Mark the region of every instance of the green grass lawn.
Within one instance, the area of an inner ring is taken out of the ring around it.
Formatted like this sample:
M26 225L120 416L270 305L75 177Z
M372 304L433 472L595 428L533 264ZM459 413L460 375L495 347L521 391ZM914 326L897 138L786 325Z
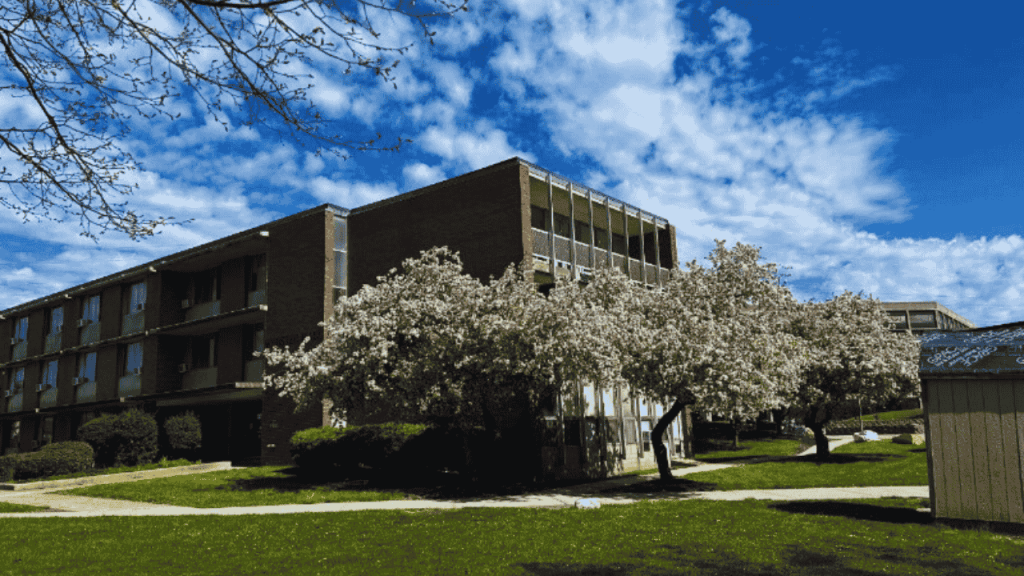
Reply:
M264 466L103 485L67 490L60 493L200 508L277 505L284 504L309 504L329 502L373 501L406 499L410 495L397 491L366 490L337 483L320 483L303 480L286 472L290 468L279 466Z
M0 501L0 513L10 513L33 512L47 510L48 508L44 507L28 505L17 504Z
M860 576L887 573L906 575L1015 575L1024 572L1024 539L931 525L929 515L913 511L922 501L888 499L835 502L770 503L766 502L663 501L588 509L477 509L215 517L111 517L80 519L0 519L0 530L5 536L0 552L0 572L24 574L180 574L481 575L658 575L683 574Z
M711 444L708 451L695 454L696 459L704 462L717 463L757 457L772 456L792 456L798 453L800 445L799 440L779 439L773 440L746 440L741 442L739 450L734 449L731 442L722 442Z
M873 414L863 415L862 420L866 422L913 419L923 417L923 410L918 408L905 410L884 412ZM841 422L844 424L854 424L858 422L857 418L850 418Z
M885 441L863 443L852 443L841 446L832 451L829 461L822 463L817 462L815 455L791 458L783 461L752 464L714 471L697 473L686 476L687 480L704 484L712 484L721 490L822 487L928 485L926 452L924 446L903 445Z

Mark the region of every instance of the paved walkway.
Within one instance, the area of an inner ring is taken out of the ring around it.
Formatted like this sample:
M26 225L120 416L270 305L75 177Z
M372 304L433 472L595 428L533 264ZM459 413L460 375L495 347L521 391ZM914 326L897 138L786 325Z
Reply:
M558 508L575 506L580 499L594 499L602 505L630 504L646 500L689 500L696 499L734 501L748 499L779 500L819 500L893 497L910 498L929 498L929 486L862 487L719 491L683 493L661 493L643 494L606 492L611 488L645 481L648 477L627 476L613 478L605 481L548 490L534 494L478 499L448 500L401 500L373 502L330 503L222 508L195 508L56 494L55 489L0 493L0 502L49 507L51 511L0 514L0 518L128 516L238 515L255 514L288 514L310 512L336 512L366 510L381 510L452 509L486 507ZM677 477L700 472L732 467L737 464L700 464L672 471ZM850 438L831 441L830 448L851 442ZM813 448L801 454L815 453Z

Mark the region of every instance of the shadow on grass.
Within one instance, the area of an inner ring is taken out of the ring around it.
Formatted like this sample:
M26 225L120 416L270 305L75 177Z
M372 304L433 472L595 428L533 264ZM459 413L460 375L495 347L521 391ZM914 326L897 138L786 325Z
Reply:
M811 515L843 517L858 520L866 520L900 524L933 524L930 512L920 512L913 508L884 506L868 504L831 501L793 501L769 504L770 508L785 512Z
M657 494L670 494L714 491L718 489L716 484L712 483L694 481L683 478L674 478L670 480L657 479L610 487L601 490L600 493L644 494L648 495Z
M951 559L930 559L927 546L908 549L874 546L867 546L862 551L838 551L814 549L801 545L785 545L777 562L752 560L729 551L701 546L662 545L648 552L633 555L629 562L589 563L521 563L516 565L527 573L539 576L564 576L575 575L620 576L695 574L739 576L780 576L827 573L831 576L865 576L881 572L861 567L864 560L879 562L883 571L895 567L907 568L918 567L927 569L928 573L946 576L980 576L991 572ZM751 542L756 547L764 543ZM757 557L753 552L746 555Z
M804 456L773 456L769 455L710 458L700 458L701 462L710 464L727 463L748 464L768 462L778 463L807 462L822 464L848 464L862 462L879 462L907 457L899 454L873 453L860 453L856 454L842 453L830 453L824 460L818 459L816 453Z

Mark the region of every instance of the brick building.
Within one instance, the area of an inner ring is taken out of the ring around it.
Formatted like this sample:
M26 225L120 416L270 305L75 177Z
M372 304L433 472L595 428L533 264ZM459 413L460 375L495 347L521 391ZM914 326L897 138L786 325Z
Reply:
M656 287L677 264L675 229L665 220L515 158L506 161L431 186L351 210L327 204L59 292L0 312L0 385L6 389L0 409L0 451L28 451L47 443L75 438L78 426L101 413L138 407L163 418L188 409L197 413L203 425L203 459L265 464L289 462L288 440L295 430L328 423L323 410L296 414L290 402L262 389L263 363L252 354L270 345L295 345L309 335L316 343L324 334L318 324L330 316L337 296L354 291L431 246L447 246L461 253L466 272L480 278L500 275L509 263L531 262L537 285L551 283L555 274L584 280L596 266L611 265L626 270L636 282ZM606 473L653 465L649 432L663 408L610 390L580 385L576 399L567 399L547 415L550 426L561 430L542 451L544 467L554 474ZM675 453L686 450L681 425L672 425L670 445Z

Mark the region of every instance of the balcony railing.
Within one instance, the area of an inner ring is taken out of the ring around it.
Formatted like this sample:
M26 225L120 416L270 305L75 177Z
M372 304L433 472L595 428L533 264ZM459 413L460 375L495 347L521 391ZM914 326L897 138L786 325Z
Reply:
M209 388L216 386L217 380L217 367L209 367L194 369L184 374L182 378L182 389L187 390L191 390Z
M24 393L20 392L7 398L6 409L7 413L21 412L23 405L23 394Z
M47 354L59 351L61 349L62 335L60 332L56 332L47 335L44 344L44 354Z
M212 317L220 314L220 300L210 302L200 303L193 306L186 311L185 320L190 321Z
M246 362L245 367L245 382L262 382L264 371L264 359L255 359Z
M260 305L264 305L267 303L266 296L266 290L257 290L248 292L247 307L255 307Z
M122 398L128 397L139 396L141 393L141 376L138 374L130 374L120 378L118 382L118 396Z
M39 404L40 408L48 408L56 406L58 394L57 393L57 388L52 386L40 393L39 400Z
M27 354L27 341L23 340L16 343L12 348L12 361L16 361L25 358Z
M75 389L75 403L81 403L94 402L96 399L96 381L90 381L78 385Z
M94 322L84 326L81 330L80 345L85 345L97 342L100 338L100 328L101 324L98 322Z
M139 333L144 330L145 322L145 311L138 311L133 313L123 316L122 326L121 331L122 335L129 335Z

